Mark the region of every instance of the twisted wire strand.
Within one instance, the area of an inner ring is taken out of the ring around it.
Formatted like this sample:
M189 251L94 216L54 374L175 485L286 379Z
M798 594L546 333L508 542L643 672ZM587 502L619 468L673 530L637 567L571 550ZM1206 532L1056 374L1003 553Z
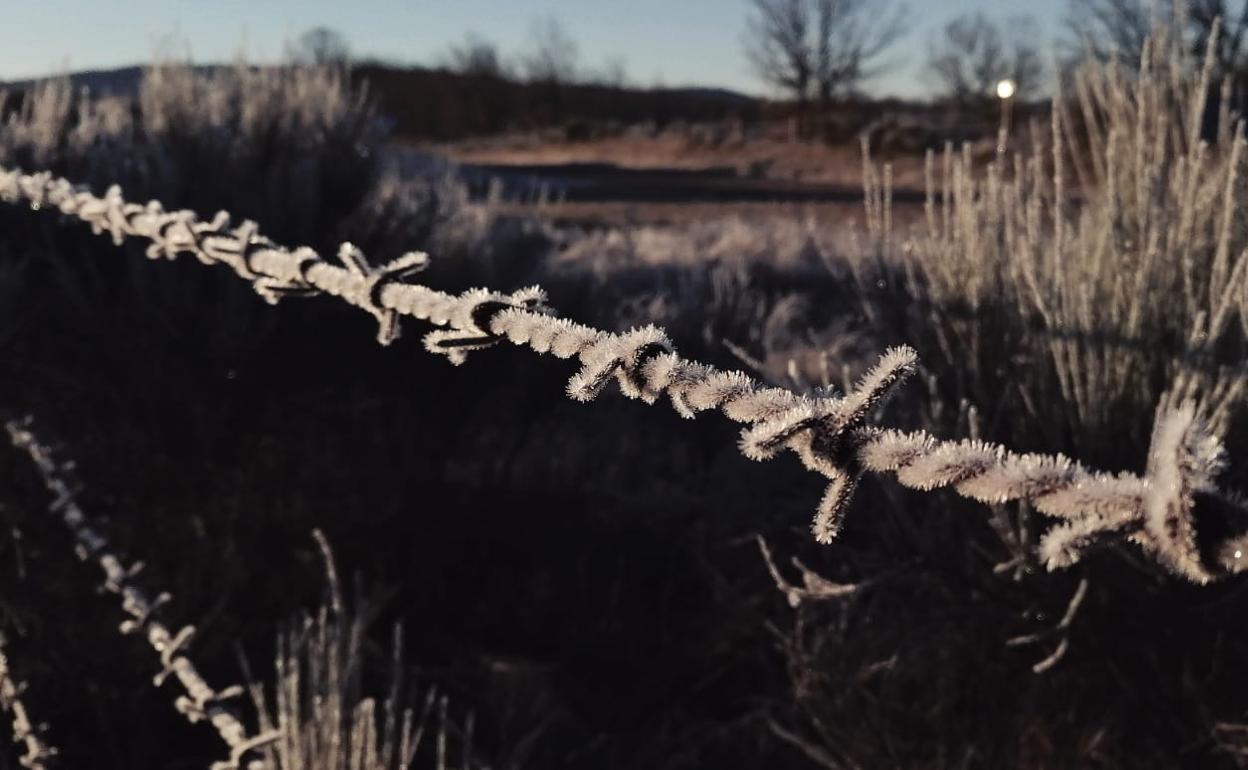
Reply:
M13 679L5 649L7 639L0 633L0 707L11 714L13 740L24 748L24 753L19 760L20 764L28 770L46 770L52 766L52 761L57 753L56 749L44 742L40 734L46 728L42 725L36 726L32 721L21 697L25 690L25 684L17 682Z
M227 701L243 694L241 685L214 690L201 676L186 653L195 632L193 625L173 630L159 619L160 609L172 599L168 592L152 596L142 588L137 579L143 567L141 562L126 563L113 549L104 533L92 525L76 500L77 485L72 479L73 461L58 461L49 447L41 443L31 429L31 420L10 420L5 425L12 444L27 453L38 469L47 488L54 496L48 512L58 516L73 534L79 559L96 561L104 574L104 589L122 598L122 608L130 617L120 624L121 632L141 634L158 655L162 668L154 678L154 685L159 686L172 676L185 691L175 699L175 708L193 724L204 719L213 726L230 750L230 759L212 764L213 770L267 770L267 765L255 752L278 737L275 731L251 735Z
M154 260L188 254L206 264L225 263L271 304L287 296L332 295L371 314L378 322L378 342L388 344L399 336L398 316L411 316L441 327L424 335L425 348L461 365L469 353L505 341L562 359L576 359L582 368L568 381L567 394L578 402L595 399L613 379L626 397L652 404L664 396L684 418L713 409L745 425L739 447L749 459L766 460L786 450L829 481L811 527L819 542L829 542L839 531L854 491L865 472L893 474L902 485L924 491L947 487L965 498L993 504L1026 499L1041 513L1060 520L1041 540L1040 553L1050 570L1071 565L1089 549L1109 541L1134 541L1178 575L1201 584L1242 570L1248 560L1248 504L1217 489L1213 479L1223 466L1221 445L1191 404L1159 408L1146 476L1093 472L1065 455L1017 454L1000 445L976 441L942 441L923 431L906 433L869 426L868 420L917 366L917 353L907 346L890 349L850 392L841 397L806 395L763 385L740 371L725 371L678 356L664 331L651 325L614 334L554 316L540 287L531 287L507 294L481 288L453 296L410 281L428 262L427 255L414 251L381 266L371 266L357 247L345 242L332 262L306 247L287 249L262 236L252 221L233 226L226 211L205 223L189 210L166 211L159 202L128 203L116 185L100 196L46 172L28 174L0 167L0 200L56 210L83 221L119 245L132 236L150 241L145 254ZM1218 543L1197 543L1192 511L1198 497L1218 499L1239 529Z

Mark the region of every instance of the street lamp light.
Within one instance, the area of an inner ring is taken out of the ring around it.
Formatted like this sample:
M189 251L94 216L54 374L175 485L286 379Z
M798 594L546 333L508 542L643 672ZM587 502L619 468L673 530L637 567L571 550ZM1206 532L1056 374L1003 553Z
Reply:
M1006 78L1000 80L996 85L996 93L999 99L1004 100L1009 100L1017 93L1017 85L1012 79Z

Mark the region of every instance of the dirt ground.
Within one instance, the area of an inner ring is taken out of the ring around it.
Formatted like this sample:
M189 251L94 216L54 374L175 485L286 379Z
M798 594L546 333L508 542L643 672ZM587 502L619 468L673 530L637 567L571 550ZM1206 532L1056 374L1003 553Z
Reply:
M728 219L751 221L786 219L849 227L860 227L863 222L863 206L860 200L831 202L679 202L595 201L559 201L539 203L502 201L488 204L495 213L507 216L527 216L560 226L594 227L661 226L678 226L700 221ZM924 207L913 203L901 203L894 206L894 219L900 224L920 222Z
M670 225L728 217L755 219L789 218L851 225L862 221L863 148L856 142L837 145L790 139L777 126L750 134L722 126L686 126L654 132L632 127L611 136L572 141L548 134L520 134L421 147L417 152L431 153L454 162L475 187L478 200L490 197L500 213L532 216L555 223L581 226ZM896 153L871 158L880 167L891 166L895 216L902 221L921 218L925 184L924 155Z
M856 142L832 146L818 142L794 141L773 131L751 136L725 129L723 134L688 126L682 130L668 130L649 136L633 130L620 135L582 141L552 141L549 136L529 134L469 141L436 147L437 151L463 164L536 166L606 163L629 169L733 170L742 178L796 181L858 188L861 184L863 160L861 148ZM892 164L895 187L923 189L924 156L909 154L878 158Z
M591 138L570 139L562 131L529 132L404 149L449 161L458 167L479 201L491 197L503 212L530 215L556 222L582 225L671 224L726 217L836 220L848 224L862 218L863 146L855 139L838 144L793 139L782 123L744 127L736 123L675 125L658 131L649 125L619 128ZM925 152L872 149L870 161L881 175L890 170L895 217L903 222L921 219L927 182ZM975 161L986 163L996 155L996 140L980 140L970 145Z

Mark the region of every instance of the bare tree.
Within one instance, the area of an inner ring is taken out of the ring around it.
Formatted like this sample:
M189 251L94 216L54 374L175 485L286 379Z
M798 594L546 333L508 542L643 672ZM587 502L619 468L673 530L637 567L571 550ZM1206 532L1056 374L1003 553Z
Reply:
M1090 55L1100 60L1117 59L1133 65L1138 63L1140 52L1150 32L1160 24L1176 27L1188 49L1202 57L1212 35L1215 23L1221 26L1215 55L1222 74L1242 76L1248 65L1248 0L1069 0L1066 47L1075 59Z
M1101 60L1113 58L1129 59L1137 58L1154 24L1159 7L1143 3L1138 0L1070 0L1065 24L1068 34L1067 46L1076 57L1091 56Z
M1217 40L1217 57L1223 73L1243 77L1248 56L1248 2L1240 2L1237 10L1225 0L1190 0L1187 10L1189 32L1193 37L1193 45L1196 52L1203 53L1212 35L1215 23L1220 23L1221 27Z
M1005 27L1011 32L1003 33L1001 26L981 12L957 17L946 25L941 36L930 42L926 72L940 83L946 96L957 104L968 105L991 98L997 83L1005 79L1014 81L1019 98L1027 98L1035 93L1043 76L1043 64L1035 40L1035 21L1028 16L1010 19Z
M820 99L825 102L834 96L846 94L879 73L885 67L880 58L905 32L905 7L882 0L815 0L818 33L815 64L815 81Z
M771 86L789 92L799 104L804 106L808 101L815 68L810 8L810 3L805 0L752 0L753 12L749 19L745 37L746 53L757 75Z
M317 65L346 65L350 59L350 48L344 36L336 30L324 26L313 28L302 34L290 49L290 57L294 62Z
M849 93L878 71L879 58L903 32L903 9L887 0L752 0L745 35L746 53L757 75L765 82L788 93L797 102L800 115L807 114L812 95L817 98L821 114L832 98Z
M578 46L566 31L561 23L554 17L545 17L534 24L531 34L531 51L522 58L522 67L527 78L532 82L556 85L573 82L577 78L578 56Z
M448 68L457 73L475 76L503 77L508 73L496 45L473 33L469 33L462 43L452 45L447 52L446 61Z

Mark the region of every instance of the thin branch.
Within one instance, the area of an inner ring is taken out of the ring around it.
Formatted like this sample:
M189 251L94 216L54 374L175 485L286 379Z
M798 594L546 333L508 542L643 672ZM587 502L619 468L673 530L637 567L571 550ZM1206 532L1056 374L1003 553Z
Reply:
M795 585L783 577L773 559L769 546L761 535L756 535L756 540L765 564L777 587L786 597L791 606L795 608L808 601L821 601L844 597L854 593L862 586L858 584L842 584L827 580L807 567L796 557L791 558L793 565L802 573L803 585Z
M1037 644L1054 637L1059 637L1057 645L1047 656L1032 666L1033 673L1042 674L1054 667L1064 657L1069 645L1069 629L1085 599L1090 585L1086 578L1081 578L1079 585L1069 601L1063 616L1056 625L1042 632L1017 636L1006 641L1006 646L1010 647Z

